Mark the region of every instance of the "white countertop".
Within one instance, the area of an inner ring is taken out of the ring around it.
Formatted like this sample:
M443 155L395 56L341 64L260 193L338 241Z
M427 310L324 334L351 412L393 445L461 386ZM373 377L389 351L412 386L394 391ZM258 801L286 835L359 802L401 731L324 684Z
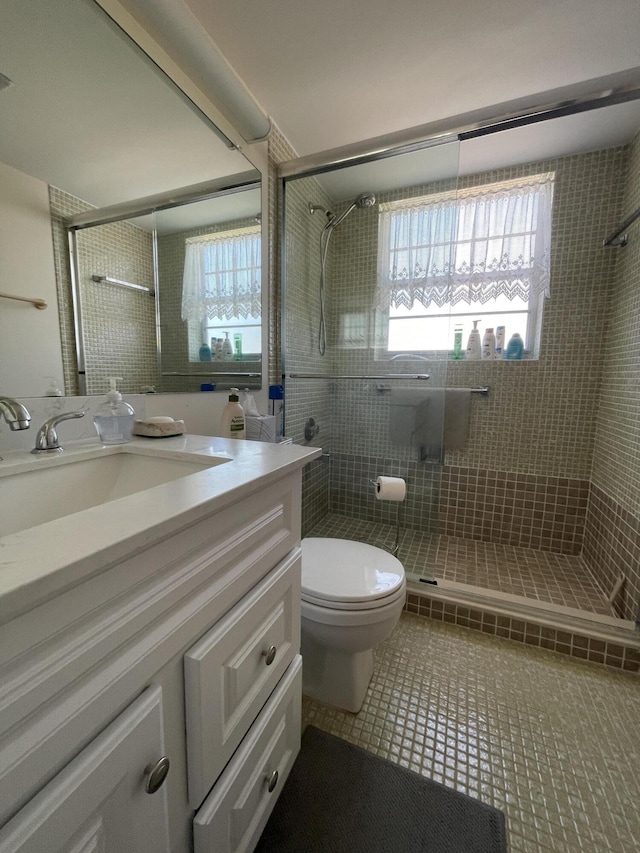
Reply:
M8 453L0 464L0 489L10 487L8 476L30 470L39 465L54 465L101 455L125 452L195 461L216 457L232 460L167 483L18 532L0 537L0 624L100 569L104 565L149 546L155 541L265 487L285 474L297 470L321 454L320 448L231 440L208 436L184 435L160 439L135 438L129 444L107 447L94 440L66 444L64 452L52 458L36 457L25 451Z

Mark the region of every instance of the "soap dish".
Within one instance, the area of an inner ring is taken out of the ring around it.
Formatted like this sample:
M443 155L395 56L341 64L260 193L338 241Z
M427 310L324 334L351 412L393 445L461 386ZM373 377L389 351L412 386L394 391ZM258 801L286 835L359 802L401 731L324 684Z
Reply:
M183 420L164 420L160 421L152 420L135 420L133 428L133 434L138 436L158 438L178 436L186 433L185 424Z

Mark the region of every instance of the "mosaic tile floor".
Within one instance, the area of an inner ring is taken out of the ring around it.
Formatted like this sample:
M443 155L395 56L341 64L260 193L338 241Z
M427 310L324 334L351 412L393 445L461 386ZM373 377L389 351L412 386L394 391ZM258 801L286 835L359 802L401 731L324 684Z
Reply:
M638 853L640 846L640 680L637 676L618 673L545 651L405 613L391 637L377 648L375 672L362 709L356 716L307 699L303 703L303 725L309 723L505 811L510 853Z
M605 615L612 615L606 596L593 579L581 557L554 553L532 549L424 533L414 530L401 530L399 556L410 579L427 578L443 579ZM395 528L330 513L307 535L354 539L391 550L395 543Z

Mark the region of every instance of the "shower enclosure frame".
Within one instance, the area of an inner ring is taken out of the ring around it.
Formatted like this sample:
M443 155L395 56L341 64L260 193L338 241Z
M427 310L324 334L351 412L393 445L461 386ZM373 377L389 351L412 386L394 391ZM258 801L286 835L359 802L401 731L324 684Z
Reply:
M328 171L333 171L379 160L409 152L439 146L448 142L459 141L564 116L640 99L640 67L628 71L545 93L531 98L505 104L422 126L289 161L278 167L284 199L289 179L316 176ZM284 225L285 209L282 213L282 324L283 332L282 365L283 381L287 375L285 340L285 298L286 265L284 247ZM612 620L605 617L592 619L590 614L584 613L584 625L598 624L603 631L611 627ZM628 620L615 620L615 630L626 632L634 627ZM478 600L487 598L480 592Z

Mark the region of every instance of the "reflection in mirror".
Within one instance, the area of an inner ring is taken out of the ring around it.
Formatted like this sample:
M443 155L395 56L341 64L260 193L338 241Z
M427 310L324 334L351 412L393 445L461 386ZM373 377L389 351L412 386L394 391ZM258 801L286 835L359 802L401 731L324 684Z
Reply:
M55 4L32 0L8 0L3 4L0 34L0 70L12 83L0 92L0 226L0 290L21 296L46 298L48 309L38 312L26 302L2 300L0 315L0 388L12 397L45 395L52 374L66 394L78 394L73 318L64 220L87 209L115 204L245 172L252 166L239 150L231 150L213 126L112 22L94 0L56 0ZM141 337L144 355L131 364L122 352L124 376L148 361L155 366L147 385L156 377L155 309L152 298L142 295L137 306L153 317L148 331ZM103 314L91 318L88 304L83 320L104 339L104 349L114 351L123 343L104 328L115 321ZM118 328L134 337L122 290ZM151 260L130 273L131 280L148 282L152 273ZM152 226L133 226L151 236ZM95 295L103 296L94 282Z
M226 388L241 382L243 386L259 387L261 375L261 230L260 225L261 191L258 183L156 211L151 214L70 230L75 280L75 304L79 325L78 348L79 386L82 393L101 394L109 387L109 377L120 377L120 389L126 393L199 391L204 383ZM100 220L101 212L95 211L95 219Z

